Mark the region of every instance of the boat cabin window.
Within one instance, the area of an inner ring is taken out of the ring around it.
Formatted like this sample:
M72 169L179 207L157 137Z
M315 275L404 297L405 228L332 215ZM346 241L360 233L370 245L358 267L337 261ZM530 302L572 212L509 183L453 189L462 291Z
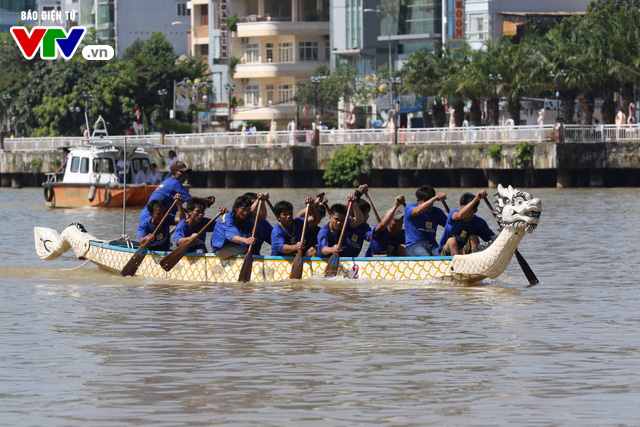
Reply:
M81 162L80 171L82 173L88 173L89 171L89 158L85 158L83 157Z
M71 167L70 171L73 172L78 172L80 162L80 158L78 157L72 157L71 162Z
M150 167L149 159L145 158L135 158L132 160L133 166L133 171L137 173L140 169L141 171L143 164L144 166L145 163L148 168Z
M114 165L112 160L108 158L94 158L93 161L93 173L115 173Z

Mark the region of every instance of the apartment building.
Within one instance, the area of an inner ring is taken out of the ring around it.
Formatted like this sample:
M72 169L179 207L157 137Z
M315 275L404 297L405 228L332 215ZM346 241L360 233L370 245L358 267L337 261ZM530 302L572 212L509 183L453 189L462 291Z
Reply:
M231 72L231 81L236 87L234 95L242 100L243 105L239 106L233 115L232 120L275 120L281 128L288 122L296 117L296 104L294 98L299 84L308 84L313 71L320 63L329 66L330 52L329 0L233 0L230 12L231 16L237 15L237 28L229 30L230 37L229 60L236 57L240 61Z

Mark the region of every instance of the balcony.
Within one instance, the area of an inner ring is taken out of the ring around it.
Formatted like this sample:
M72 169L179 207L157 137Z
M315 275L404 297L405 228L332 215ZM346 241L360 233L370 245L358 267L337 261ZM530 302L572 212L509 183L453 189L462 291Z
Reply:
M235 72L233 76L234 79L245 78L267 78L287 76L288 77L298 77L305 78L311 76L314 69L320 64L328 65L328 61L301 61L303 62L287 63L260 63L240 64L236 65Z
M299 21L295 22L287 21L262 21L237 23L237 37L243 37L241 38L252 37L277 36L282 35L307 36L314 36L325 34L329 34L330 30L330 23L327 21Z

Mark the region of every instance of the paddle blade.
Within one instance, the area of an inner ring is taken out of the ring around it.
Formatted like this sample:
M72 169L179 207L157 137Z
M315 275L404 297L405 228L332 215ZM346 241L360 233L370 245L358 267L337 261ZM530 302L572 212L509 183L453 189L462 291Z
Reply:
M144 259L146 255L147 251L147 246L141 246L134 254L124 267L121 272L121 276L133 276Z
M539 281L527 262L517 249L515 253L516 258L522 269L525 275L531 286L533 286L539 283Z
M294 260L292 264L291 274L290 275L290 279L300 279L302 278L303 268L302 255L302 251L298 251Z
M335 253L334 252L329 259L327 267L325 271L325 277L335 277L338 271L339 257L340 256Z
M163 269L168 272L181 260L188 251L190 244L188 244L179 247L174 250L168 255L160 261L160 264Z
M243 261L239 275L238 282L250 282L252 270L252 263L253 259L252 255L253 249L253 244L249 249Z

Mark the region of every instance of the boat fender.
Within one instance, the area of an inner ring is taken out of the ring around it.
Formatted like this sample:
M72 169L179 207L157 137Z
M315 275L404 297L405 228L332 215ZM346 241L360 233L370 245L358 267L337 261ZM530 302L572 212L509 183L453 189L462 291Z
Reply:
M90 188L88 195L88 198L89 202L93 202L94 198L95 200L96 186L94 185L93 184Z
M46 202L51 202L53 199L55 195L53 187L50 185L45 185L44 188L44 198Z
M111 194L110 187L107 185L105 189L104 201L104 205L107 206L110 204L111 200Z

